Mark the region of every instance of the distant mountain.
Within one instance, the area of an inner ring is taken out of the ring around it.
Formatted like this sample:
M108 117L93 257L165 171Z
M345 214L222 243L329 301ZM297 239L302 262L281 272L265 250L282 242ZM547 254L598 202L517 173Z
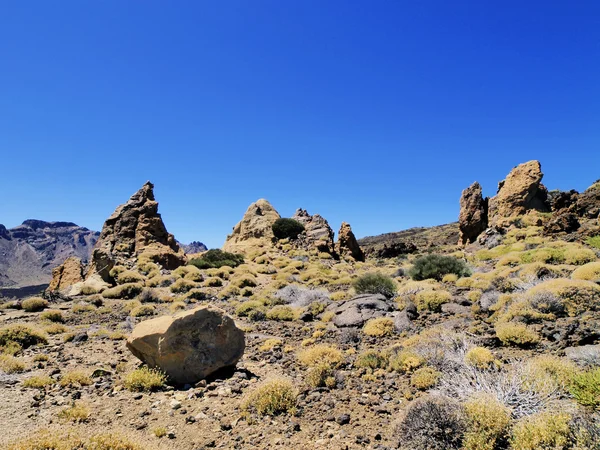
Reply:
M189 244L185 244L179 243L179 244L184 250L186 254L191 254L203 252L208 250L208 249L204 243L198 241L194 241Z
M18 288L46 284L50 282L52 269L61 264L70 256L76 256L85 261L89 260L92 250L99 236L99 232L93 231L70 222L47 222L33 219L24 221L21 225L8 230L4 225L0 225L0 287Z

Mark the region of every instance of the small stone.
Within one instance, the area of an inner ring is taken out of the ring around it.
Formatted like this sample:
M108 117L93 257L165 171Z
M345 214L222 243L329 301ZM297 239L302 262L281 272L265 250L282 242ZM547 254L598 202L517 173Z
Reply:
M170 403L171 410L172 409L176 410L180 408L181 408L182 405L180 401L176 400L172 400Z
M336 422L340 425L345 425L349 423L350 421L350 415L345 413L340 415L336 418Z

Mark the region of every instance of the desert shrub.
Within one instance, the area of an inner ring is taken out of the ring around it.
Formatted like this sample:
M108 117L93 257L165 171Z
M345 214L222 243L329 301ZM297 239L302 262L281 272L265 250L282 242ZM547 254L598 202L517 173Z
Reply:
M6 345L0 346L0 354L15 356L18 352L22 351L22 346L16 342L10 341L5 344Z
M263 342L259 347L258 349L263 352L271 351L272 350L277 347L281 347L283 345L283 341L281 339L277 338L270 338L263 341Z
M389 358L389 363L390 369L402 373L408 373L413 371L420 367L425 361L421 356L414 352L410 350L402 350L392 354Z
M140 294L143 289L142 284L138 283L129 283L120 285L107 289L102 292L102 296L105 298L114 299L131 299L135 297Z
M141 305L133 309L129 314L133 317L141 317L154 315L155 311L155 307L152 305L145 304L147 305Z
M89 419L90 413L89 408L85 405L81 403L74 403L74 404L60 411L58 415L59 419L65 421L81 423L81 422L85 422Z
M561 449L565 447L569 440L570 429L569 424L571 418L568 414L560 412L544 412L529 417L523 418L513 426L512 433L510 440L512 447L520 450Z
M359 277L353 282L353 286L357 294L381 294L388 298L390 298L394 296L396 292L396 286L394 280L388 276L378 272L364 274Z
M57 433L56 431L40 430L27 437L23 438L13 442L8 445L8 450L72 450L76 449L81 450L144 450L148 448L146 445L140 445L136 439L131 438L121 435L117 432L111 432L103 434L97 434L83 438L76 433L71 432L63 433Z
M590 237L586 240L586 243L590 246L595 248L600 249L600 235L596 236Z
M201 257L190 260L188 264L192 265L200 269L221 268L219 267L228 266L234 268L238 266L244 262L244 258L243 255L226 252L219 249L211 249L204 253Z
M295 320L297 316L297 312L292 307L285 305L277 305L266 312L266 318L270 320L283 321L291 321Z
M170 291L174 293L185 293L198 286L195 282L182 278L178 278L170 287Z
M128 373L124 379L124 384L125 388L133 392L150 392L160 390L165 386L166 380L166 375L158 369L154 369L143 366Z
M324 344L319 344L307 349L300 351L297 356L300 363L306 366L311 367L321 363L326 363L333 367L337 367L343 360L343 356L341 351L335 347Z
M491 351L484 347L475 346L467 351L465 358L466 363L481 369L487 368L493 363L495 359Z
M250 316L253 312L258 311L262 312L264 316L265 312L266 314L266 309L263 303L257 300L249 300L240 304L236 309L236 315L241 317L245 317Z
M151 288L150 288L145 287L141 292L137 298L140 302L145 303L159 302L160 300L159 296L156 290Z
M539 355L529 360L527 365L531 372L531 376L535 379L541 379L545 375L550 377L556 382L559 387L564 388L571 385L573 379L579 371L578 367L574 363L567 359L551 355Z
M64 322L64 318L62 312L58 310L49 310L44 312L40 315L40 319L46 321L54 322L58 323L62 323Z
M116 278L118 284L135 283L142 283L145 279L142 275L135 271L129 270L124 270L119 272Z
M65 333L68 329L67 327L61 324L57 323L53 323L45 328L44 330L47 334L51 335L55 335Z
M592 262L582 266L578 268L572 273L571 277L576 280L584 280L595 281L600 280L600 262Z
M458 280L459 276L453 273L449 273L443 276L441 281L445 283L454 283Z
M280 218L273 223L272 228L275 238L279 240L286 239L295 239L303 232L305 228L303 224L293 219L287 218Z
M180 301L174 301L169 307L169 311L173 314L175 313L186 309L186 305L184 302Z
M422 390L426 390L434 386L438 381L441 375L440 372L431 367L423 367L416 370L411 376L410 380L410 384L417 389Z
M570 247L565 250L565 264L582 265L596 260L597 258L595 252L589 249L585 248Z
M81 302L83 303L78 303L73 305L71 309L72 312L76 314L82 314L80 313L90 312L95 310L95 308L92 304Z
M445 397L429 395L418 399L409 404L395 428L395 434L399 441L399 448L405 450L437 450L460 449L462 444L463 436L466 429L466 422L461 405L457 402Z
M256 281L255 280L252 276L242 276L238 278L236 278L231 280L232 285L233 285L241 289L247 287L256 287L257 285ZM220 281L220 279L216 278L216 279Z
M162 276L158 275L147 280L146 282L146 286L151 287L166 287L170 286L174 281L175 283L175 279L173 276L169 275Z
M359 355L356 359L356 366L363 368L373 369L372 370L385 368L388 364L388 360L387 356L378 351L372 350L367 350Z
M582 405L596 409L600 409L600 367L598 367L575 375L572 379L570 389L570 391L574 398Z
M465 403L464 407L467 418L467 429L464 440L464 450L495 450L497 442L504 440L510 424L511 416L509 408L499 402L497 398L489 394L483 394L474 396Z
M42 310L48 307L48 301L39 297L34 297L23 300L21 304L22 309L28 312L37 312Z
M223 285L223 282L221 278L217 277L209 277L203 282L203 286L208 287L219 287Z
M561 299L567 312L571 317L582 313L588 310L595 310L600 304L598 300L600 297L600 286L590 281L580 280L573 280L561 278L559 279L550 279L536 285L527 291L526 295L530 298L542 292L548 292Z
M95 286L88 284L84 283L81 287L81 294L86 295L93 295L98 293L99 289Z
M92 384L92 380L84 371L75 370L65 373L60 380L60 384L62 387L71 386L87 386Z
M0 346L2 347L6 346L9 342L14 342L25 348L35 345L42 344L47 344L47 338L43 333L26 325L14 324L1 328L0 329Z
M315 366L310 368L306 376L305 380L308 385L313 388L323 387L327 387L331 388L335 387L337 383L335 375L335 369L330 365L326 363L320 363Z
M443 279L444 275L450 274L454 274L458 277L469 276L471 272L465 262L454 257L434 254L429 254L416 259L413 265L409 270L408 275L414 280L423 280L431 278L435 279L439 281Z
M363 332L367 335L376 337L387 336L392 335L394 331L394 323L393 319L386 317L380 317L378 318L369 319L365 324L363 328Z
M452 300L452 296L449 292L445 291L428 290L424 290L419 292L415 296L415 304L419 311L423 311L427 310L435 312L439 312L442 305L451 301Z
M11 355L5 354L0 354L0 370L8 374L19 373L25 371L26 366L22 361L18 359Z
M42 389L53 384L54 380L48 376L43 375L41 376L33 376L24 380L22 385L27 388Z
M537 333L525 324L514 322L502 322L496 324L495 327L496 334L503 344L508 345L513 345L523 347L528 347L537 344L540 339Z
M298 393L291 381L283 378L277 378L266 381L249 394L241 403L241 409L247 414L254 412L260 415L274 415L288 413L295 414Z

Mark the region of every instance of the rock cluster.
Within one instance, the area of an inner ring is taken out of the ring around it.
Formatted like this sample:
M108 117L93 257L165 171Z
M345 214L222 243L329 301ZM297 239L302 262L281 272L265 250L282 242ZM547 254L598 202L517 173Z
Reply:
M228 235L222 250L230 252L241 253L254 246L270 245L274 237L272 229L272 226L281 216L266 199L260 199L249 206L240 222L235 225L232 234Z
M152 183L146 182L139 191L133 194L127 203L120 205L106 221L92 254L92 258L87 277L98 273L105 281L112 282L109 272L116 265L131 266L142 252L148 254L151 260L170 270L185 264L186 260L183 250L179 247L173 235L167 232L166 228L158 211L158 204L155 200Z
M350 256L357 261L364 261L365 257L364 253L360 247L349 224L345 222L342 222L338 235L338 240L336 244L336 252L342 257Z
M318 214L311 215L304 209L298 209L291 218L303 224L305 228L304 232L299 236L299 240L308 248L316 248L318 251L328 253L335 256L334 232L328 223L327 220Z
M173 316L165 316L141 322L134 329L127 341L127 347L136 357L151 367L160 368L177 384L193 384L223 368L235 366L244 353L245 345L244 331L237 328L233 320L220 309L212 306L202 306L191 310L180 312Z
M471 186L462 191L460 202L459 224L460 234L459 243L463 245L474 242L477 238L488 226L488 198L484 198L482 194L482 188L478 182L474 182Z
M545 234L570 233L582 230L586 234L596 233L600 224L594 221L600 217L600 179L581 194L574 190L563 192L551 192L550 199L553 214L550 220L544 226Z

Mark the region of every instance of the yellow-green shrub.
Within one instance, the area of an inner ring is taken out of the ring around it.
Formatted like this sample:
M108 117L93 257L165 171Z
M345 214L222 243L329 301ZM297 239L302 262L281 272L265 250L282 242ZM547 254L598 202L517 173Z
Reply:
M575 375L571 381L570 391L574 398L582 405L596 409L600 409L600 367L598 367Z
M441 310L441 306L446 303L452 300L452 296L449 292L441 290L425 290L418 292L415 296L415 304L418 310L423 311L428 310L436 312Z
M145 366L134 370L127 374L124 379L124 385L126 389L135 392L149 392L161 389L165 386L166 380L166 375L159 370L149 368Z
M87 386L92 384L92 380L84 371L75 370L65 373L60 380L60 385L64 387L69 386Z
M512 448L522 450L559 449L563 449L569 441L569 424L571 417L566 413L552 411L537 414L523 418L513 426L511 440Z
M307 374L305 379L308 385L313 388L323 387L327 387L331 388L335 387L336 383L335 372L334 368L330 365L326 363L320 363L315 366L310 368Z
M394 353L389 357L389 361L390 369L398 372L405 373L411 372L417 369L424 363L424 359L420 356L414 352L409 350L401 350L400 352Z
M438 381L441 375L441 373L431 367L423 367L416 370L411 376L410 382L413 387L420 390L426 390L434 386Z
M281 347L283 343L282 339L276 338L270 338L263 341L263 343L259 346L259 350L263 352L271 351L272 350L276 347Z
M61 311L57 310L48 310L44 312L40 315L40 319L43 320L52 322L56 322L60 323L64 322L64 318Z
M118 274L116 278L118 284L135 283L142 283L145 279L142 275L135 271L131 270L123 270Z
M392 335L394 331L394 323L393 319L386 317L381 317L368 320L365 324L363 328L363 332L367 335L376 337L387 336Z
M465 355L465 362L475 367L482 369L488 368L494 361L495 359L492 353L489 349L484 347L476 346L467 351Z
M10 342L14 342L25 348L35 345L42 344L47 344L47 338L43 333L36 329L31 328L30 326L19 324L12 324L14 325L9 325L0 329L0 347L4 347Z
M126 283L128 284L123 284L107 289L102 292L102 296L105 298L114 299L131 299L138 295L143 289L143 285L139 283Z
M282 321L292 321L296 319L298 311L291 307L287 305L277 305L267 311L266 315L267 319L271 320Z
M373 350L368 350L357 356L356 361L356 367L366 368L374 370L376 369L385 368L388 364L388 356L384 353Z
M22 309L28 312L37 312L42 310L46 308L49 303L45 300L39 297L34 297L23 300L21 304Z
M525 324L516 322L500 322L495 325L496 336L506 345L513 345L525 347L537 344L540 339L537 333Z
M76 422L85 422L89 419L90 413L89 408L85 405L81 403L74 403L74 404L62 410L61 411L58 416L61 419L65 421Z
M6 354L0 354L0 369L6 373L9 374L15 373L19 373L25 371L26 366L22 361L18 359L13 356Z
M145 304L147 305L141 305L137 307L136 307L129 313L133 317L140 317L154 315L155 311L155 307L153 305L149 305Z
M187 292L196 287L198 287L196 283L190 280L182 278L178 278L170 287L170 291L174 293L183 293Z
M592 262L582 266L578 268L572 273L571 277L576 280L584 280L595 281L600 280L600 262Z
M468 425L463 444L465 450L495 450L497 441L504 438L510 425L511 415L510 411L506 406L499 402L497 398L489 394L481 393L465 402L464 409L467 417Z
M309 366L314 366L320 363L326 363L334 367L339 365L343 360L343 356L341 351L335 347L324 344L319 344L307 349L303 350L298 353L298 360L304 365Z
M274 415L286 413L295 414L297 397L298 393L291 381L283 378L275 378L277 379L268 380L251 392L241 403L241 409L247 414L254 412L260 415Z
M22 385L27 388L42 389L53 384L54 380L47 376L41 375L43 376L33 376L24 380Z
M528 290L526 294L530 298L538 293L548 292L558 297L562 300L569 315L574 316L582 313L589 309L593 310L600 305L600 286L590 281L582 280L573 280L561 278L559 279L551 279L537 285Z

